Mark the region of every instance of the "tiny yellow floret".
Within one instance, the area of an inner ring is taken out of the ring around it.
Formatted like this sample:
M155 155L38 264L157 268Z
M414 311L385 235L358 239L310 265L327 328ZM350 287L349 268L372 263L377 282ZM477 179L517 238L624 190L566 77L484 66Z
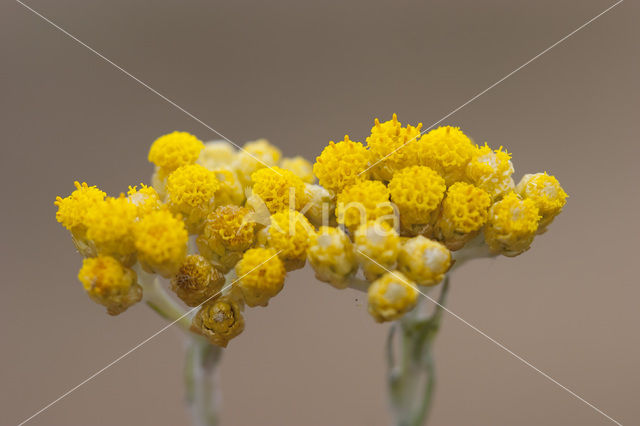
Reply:
M263 168L253 173L252 180L254 183L253 190L253 194L259 197L264 202L271 213L273 213L291 208L298 210L306 204L305 185L301 178L290 171L277 167L271 168Z
M446 191L445 180L436 172L427 166L413 166L400 170L394 174L389 184L389 188L391 199L397 206L399 210L399 217L402 224L407 227L418 224L433 224L437 215L438 209Z
M137 278L136 273L132 270L123 266L119 261L112 257L101 255L97 257L87 258L83 259L83 264L78 274L78 278L91 299L107 308L107 312L111 315L116 315L121 313L134 304L140 301L142 297L142 289L137 283Z
M488 215L488 210L491 204L491 197L486 191L468 183L462 182L457 182L448 188L446 196L443 202L440 216L437 225L437 231L440 239L451 250L457 250L463 247L465 243L474 237L486 223Z
M171 211L175 213L179 213L184 217L186 225L190 232L197 232L200 228L204 219L212 207L214 200L214 196L220 185L216 177L215 173L198 164L191 164L179 168L169 175L166 188L168 198L167 203Z
M353 231L361 224L371 220L378 220L388 222L393 222L395 218L393 207L389 200L390 194L389 190L385 184L379 181L363 181L346 188L338 194L336 212L337 222L343 225L351 231Z
M204 147L203 143L190 133L174 131L174 132L161 136L153 142L148 155L148 160L153 163L159 168L167 172L173 171L179 167L193 163L198 159L200 152Z
M511 257L516 256L529 249L537 231L540 218L539 211L535 202L529 199L522 199L515 193L511 192L502 199L491 206L488 217L488 222L484 230L485 240L493 253L500 254Z
M368 291L368 311L373 318L378 322L382 322L396 320L414 308L417 303L419 293L412 282L400 272L395 271L386 273L370 285Z
M307 252L307 257L315 272L316 278L321 281L326 282L339 289L346 288L349 283L349 279L357 272L358 266L353 250L352 244L349 238L340 228L327 226L321 226L317 232L311 235Z
M416 146L419 150L420 156L420 163L433 169L442 174L448 186L454 183L465 179L465 171L468 164L475 152L475 147L469 138L458 127L444 126L432 130L421 137Z
M419 160L416 149L417 145L416 140L420 135L421 123L416 127L409 125L405 127L398 121L395 112L390 120L382 123L376 118L375 123L371 130L371 134L366 140L368 149L370 156L371 172L376 179L388 181L392 178L395 172L401 169L419 164Z
M148 271L158 273L163 276L169 278L177 273L185 258L187 253L188 234L183 221L179 216L175 216L167 210L163 209L148 214L134 225L134 238L139 260L143 268Z
M398 269L408 277L419 285L430 286L436 285L443 279L445 274L451 266L451 253L443 244L426 238L422 236L418 236L407 240L402 245L398 257Z
M546 228L561 211L566 203L567 195L556 178L545 173L525 174L517 186L516 190L522 197L533 201L538 208L541 216L538 232L544 232Z
M235 270L238 277L236 284L241 291L243 298L247 305L251 307L260 306L267 306L270 299L279 293L283 287L286 274L285 266L278 256L275 250L268 248L254 248L246 251L241 259L236 265Z
M369 154L366 148L359 142L351 141L347 135L342 142L335 143L332 141L325 147L313 166L313 172L318 179L320 185L335 195L340 192L346 187L367 179L369 175L367 170L369 162Z
M221 296L204 304L192 320L191 330L206 337L212 344L223 347L227 346L229 341L240 334L244 329L244 319L241 310L241 306L233 298L226 296Z

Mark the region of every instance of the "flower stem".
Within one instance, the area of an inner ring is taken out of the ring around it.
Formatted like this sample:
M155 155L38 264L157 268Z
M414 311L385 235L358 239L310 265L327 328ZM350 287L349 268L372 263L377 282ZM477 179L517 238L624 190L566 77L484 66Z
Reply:
M184 373L185 373L186 395L194 426L217 426L219 422L219 412L220 400L218 367L222 353L222 348L211 344L204 338L194 335L187 335L186 357Z
M438 303L442 306L437 306L429 317L422 315L418 306L414 310L392 325L387 342L388 380L390 401L395 422L399 426L422 426L428 417L433 399L435 384L435 366L432 352L434 343L440 324L443 309L448 289L448 276L444 281Z

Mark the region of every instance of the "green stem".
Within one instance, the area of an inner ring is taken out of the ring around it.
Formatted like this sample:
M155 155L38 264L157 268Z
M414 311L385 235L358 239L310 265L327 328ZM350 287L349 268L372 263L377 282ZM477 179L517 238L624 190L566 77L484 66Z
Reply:
M220 400L218 367L222 354L222 348L213 345L200 336L190 335L187 342L185 369L186 398L192 415L193 426L215 426L219 424L219 412Z
M191 318L178 302L171 297L155 275L146 272L136 265L135 268L138 276L139 282L143 289L143 299L148 306L165 319L172 322L177 320L176 324L181 327L184 331L189 331L191 322Z
M387 355L389 371L388 378L390 400L395 422L399 426L422 426L426 421L432 404L435 386L435 366L432 352L435 339L440 325L442 313L448 289L448 278L445 278L438 304L431 316L425 317L420 314L418 307L398 321L392 325L387 343Z

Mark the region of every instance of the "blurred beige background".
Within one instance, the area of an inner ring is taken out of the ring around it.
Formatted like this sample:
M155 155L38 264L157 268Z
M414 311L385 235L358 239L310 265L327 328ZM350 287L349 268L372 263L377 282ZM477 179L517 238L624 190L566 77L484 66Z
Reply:
M266 136L288 155L301 154L312 160L330 139L364 139L376 116L386 119L395 111L403 122L431 124L612 4L612 1L297 1L131 1L28 0L28 4L237 143ZM638 244L640 102L639 4L628 0L443 122L460 126L477 141L505 147L513 153L516 175L545 170L557 176L571 196L565 211L525 256L473 262L452 275L451 309L619 421L637 425L640 408ZM156 136L177 129L191 131L206 141L217 136L15 2L8 0L0 5L2 59L1 252L0 350L0 424L16 424L165 325L143 304L114 319L87 298L75 277L80 261L65 230L55 222L53 199L72 190L73 180L85 180L115 194L151 176L145 153ZM349 290L340 292L315 281L307 269L291 274L283 292L265 309L249 310L246 332L231 344L223 362L224 425L387 425L383 346L387 328L370 320L361 294ZM447 316L437 345L438 390L430 425L607 425L611 422L451 316ZM181 374L183 342L178 330L168 330L33 420L31 425L186 425Z

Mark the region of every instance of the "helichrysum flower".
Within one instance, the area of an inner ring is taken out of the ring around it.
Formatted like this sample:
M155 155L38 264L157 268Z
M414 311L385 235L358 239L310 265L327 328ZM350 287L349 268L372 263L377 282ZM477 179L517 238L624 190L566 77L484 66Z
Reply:
M135 248L132 230L138 214L138 207L123 195L117 198L108 197L104 200L94 203L86 212L85 221L87 228L86 236L94 245L98 253L112 256L128 265L133 264Z
M235 148L231 144L223 140L215 141L206 142L197 159L197 163L205 167L210 170L215 170L219 168L227 168L231 166L235 160L237 153Z
M336 220L332 217L336 207L335 199L329 191L319 185L305 184L305 193L307 202L301 211L309 220L314 226L328 225L332 224L331 222Z
M140 301L142 297L142 289L137 283L136 273L131 269L125 267L117 260L110 256L99 255L98 257L84 258L82 267L79 272L78 277L91 299L107 308L107 312L111 315L116 315L121 313L134 304Z
M514 187L514 183L512 176L514 169L510 160L511 156L508 152L502 151L502 147L494 151L484 143L485 145L476 149L476 152L467 166L466 171L467 176L475 185L484 190L494 199L498 199L507 193L513 191Z
M540 218L539 212L535 202L530 199L522 199L514 192L508 194L501 200L492 205L489 211L488 222L484 230L485 240L492 252L512 257L516 256L529 249L537 231Z
M203 143L194 136L186 132L177 132L177 131L162 136L154 141L150 149L148 156L148 160L156 165L160 169L166 172L170 172L184 165L192 164L198 159L200 152L204 147Z
M207 216L202 234L196 240L200 253L206 257L219 269L225 273L232 269L242 256L242 252L251 246L255 238L255 222L248 218L251 212L249 208L233 205L219 206Z
M387 223L378 221L370 221L361 225L355 232L355 254L367 280L371 281L383 274L387 271L394 268L398 255L400 243L400 238L396 231Z
M241 182L236 172L228 168L218 168L213 170L220 185L214 196L214 201L216 206L229 205L229 204L242 205L245 200L245 193Z
M74 184L76 188L70 195L64 198L58 196L54 204L58 207L56 214L56 220L72 233L74 239L84 239L86 231L86 215L89 209L97 203L101 202L106 197L106 193L102 191L95 186L88 186L84 181L81 185L77 180Z
M307 184L311 184L315 182L315 177L313 173L313 167L311 163L302 156L297 156L291 158L287 157L282 159L280 162L280 167L283 169L288 170L292 172L297 176L301 178L303 182Z
M370 220L379 220L393 222L394 218L394 210L389 200L390 194L389 190L384 183L377 181L362 181L346 188L338 194L336 212L337 222L343 225L351 231L354 231L360 224Z
M241 310L241 306L233 298L226 296L221 296L203 304L203 305L192 320L191 330L206 337L211 343L222 347L226 347L229 341L241 333L244 329L244 319Z
M340 192L346 187L367 179L369 174L367 170L369 162L369 154L366 148L359 142L351 141L347 135L342 142L335 143L332 141L325 147L313 166L313 172L318 179L320 185L326 189L336 194Z
M438 284L443 279L445 274L451 266L451 255L449 250L442 244L436 241L428 239L422 236L418 236L407 240L403 243L399 251L398 260L398 269L413 281L419 285L430 286Z
M236 162L234 166L243 185L250 186L251 182L251 177L254 172L265 167L272 167L277 166L281 156L281 151L264 138L259 140L248 142L244 145L242 150L238 154L236 158Z
M469 138L458 127L444 126L432 130L422 136L416 145L420 153L420 161L422 165L428 166L442 174L447 185L450 185L457 181L465 180L465 174L467 165L477 150Z
M171 280L171 288L184 303L189 306L197 306L218 294L226 280L222 273L212 266L210 262L201 255L188 255L183 263L180 267L178 272Z
M220 185L216 177L215 173L197 164L193 164L180 167L168 176L166 189L168 198L167 203L171 211L182 215L189 231L195 233L201 228L203 221L213 204L214 196Z
M271 213L273 213L291 208L298 210L302 208L306 202L305 185L301 178L297 176L289 170L285 170L278 167L263 168L252 174L253 188L253 194L259 197L264 202Z
M396 271L386 273L371 284L368 290L368 311L377 322L382 322L396 320L406 313L410 311L416 306L419 293L411 281L400 272Z
M491 196L484 190L468 183L462 182L457 182L448 188L437 224L437 234L439 239L451 250L457 250L463 247L465 243L475 237L487 221L488 214L488 210L491 204Z
M139 218L150 212L160 209L162 205L159 195L154 188L141 183L140 186L141 186L140 190L137 189L137 185L132 187L130 185L127 195L129 202L137 206L137 214Z
M539 224L538 233L544 232L546 228L561 211L566 203L567 195L556 178L545 173L525 174L518 184L516 190L523 198L533 201L538 208L541 219Z
M400 222L410 235L415 234L411 229L421 228L422 232L428 233L429 229L424 229L435 222L440 204L444 196L446 189L445 180L436 172L427 166L412 166L396 172L389 183L390 199L398 206Z
M139 220L132 229L139 261L144 269L150 272L155 272L165 277L171 277L176 274L186 257L187 249L188 234L183 221L167 210L163 209L148 214Z
M247 305L251 307L258 306L267 306L269 300L280 292L283 287L286 274L285 266L278 256L275 250L268 248L254 248L246 251L241 260L237 263L235 270L238 277L236 284L241 291L243 298Z
M420 134L421 123L416 127L409 125L405 128L397 119L396 114L393 114L392 120L382 123L376 118L375 123L371 130L371 135L366 139L368 150L370 155L371 171L373 176L377 179L388 181L393 177L395 172L403 168L419 164L419 160L416 154L414 147L411 145Z
M267 231L267 245L279 253L279 257L283 260L285 266L288 271L298 269L304 266L306 258L306 253L310 237L314 232L313 226L309 222L305 216L294 210L285 210L280 212L274 213L271 217L271 223Z
M307 251L307 257L315 272L315 275L318 280L329 283L336 288L341 289L346 288L349 283L349 279L356 273L358 266L353 250L352 244L349 238L340 228L327 226L323 226L315 233L311 234L309 244Z

